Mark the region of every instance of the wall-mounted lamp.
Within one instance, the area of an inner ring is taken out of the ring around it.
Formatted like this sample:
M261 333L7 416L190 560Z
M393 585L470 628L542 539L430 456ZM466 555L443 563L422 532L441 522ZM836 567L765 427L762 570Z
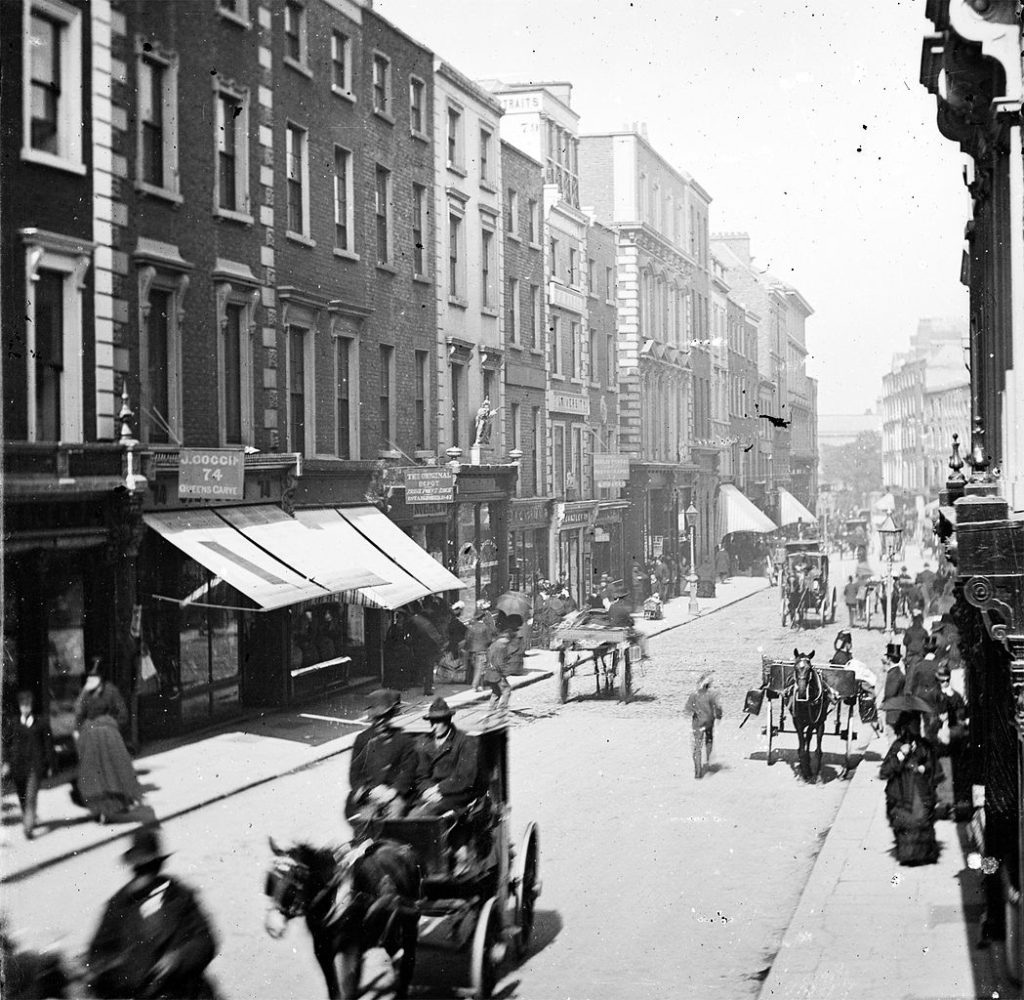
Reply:
M486 351L481 353L481 364L486 365L490 356Z
M456 351L456 347L454 344L450 344L448 348L448 358L451 359L455 355Z

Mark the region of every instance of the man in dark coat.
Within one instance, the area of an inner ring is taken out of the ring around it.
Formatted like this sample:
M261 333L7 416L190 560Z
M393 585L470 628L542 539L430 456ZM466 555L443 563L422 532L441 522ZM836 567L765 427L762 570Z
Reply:
M53 769L52 740L48 723L34 713L34 693L30 690L23 690L18 693L19 716L9 720L9 732L6 736L7 758L3 765L4 776L9 775L14 784L21 809L23 830L27 839L33 839L36 820L38 794L41 782Z
M426 613L421 610L416 610L409 619L410 632L412 643L413 657L423 682L423 693L428 695L433 693L434 672L438 660L446 644L446 640Z
M461 809L476 796L479 768L477 740L458 730L452 722L453 714L445 699L435 698L424 718L431 723L432 734L420 743L416 774L416 787L420 800L411 812L410 816L424 816L441 815L451 810Z
M834 651L829 661L831 665L841 666L845 666L853 659L852 650L852 634L849 629L844 628L838 632L834 642Z
M905 631L903 635L903 644L905 651L905 662L908 670L923 657L925 645L929 634L923 623L923 613L919 610L915 610L912 615L912 623Z
M888 643L882 662L885 673L883 696L883 702L903 694L905 689L906 679L904 667L901 661L902 654L900 645L896 643ZM900 715L899 711L886 711L886 723L891 727L895 727Z
M710 671L702 674L695 691L690 694L684 708L684 715L690 715L692 727L692 747L695 778L700 779L704 776L704 748L707 748L707 762L709 764L713 746L714 723L722 718L722 709L717 692L712 689L713 675Z
M150 824L136 829L131 846L121 858L133 871L131 880L113 896L108 903L87 955L87 976L94 995L104 998L200 998L214 995L203 973L217 954L215 935L193 892L179 880L161 873L165 857L156 828Z
M486 668L484 678L491 691L488 708L492 711L507 711L512 688L507 678L510 671L510 658L512 651L512 639L515 629L506 622L501 627L497 636L488 648Z
M378 689L369 695L367 713L372 722L371 726L357 735L352 750L349 779L350 791L346 801L345 815L355 831L360 832L365 824L374 818L393 818L405 815L414 785L417 760L415 742L412 736L393 726L392 721L401 704L399 692L387 689Z

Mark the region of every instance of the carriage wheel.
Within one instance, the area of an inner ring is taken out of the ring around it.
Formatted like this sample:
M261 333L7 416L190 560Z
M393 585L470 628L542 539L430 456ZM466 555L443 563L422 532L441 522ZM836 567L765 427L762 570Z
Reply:
M618 674L618 688L619 700L626 703L630 700L632 685L632 657L628 649L619 656L618 650L616 654L620 668Z
M567 700L569 692L569 678L565 662L565 653L563 649L559 654L559 660L557 678L557 686L558 696L560 703L564 704Z
M500 970L507 953L507 948L503 938L503 931L499 901L497 897L490 897L480 909L472 944L471 975L473 995L478 1000L486 1000L491 997L495 985L500 977Z
M770 696L767 698L768 704L767 733L768 737L767 763L769 767L774 763L772 757L774 743L775 727L773 700Z
M535 902L541 891L539 875L539 835L537 825L532 822L527 825L515 863L514 877L516 904L516 924L518 928L516 944L519 957L525 956L531 942L534 925Z

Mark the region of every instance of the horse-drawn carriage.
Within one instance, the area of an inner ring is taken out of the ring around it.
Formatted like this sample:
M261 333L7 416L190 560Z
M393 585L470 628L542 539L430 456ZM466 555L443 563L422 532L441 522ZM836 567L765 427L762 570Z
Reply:
M559 655L557 686L559 701L565 704L570 694L570 680L583 673L588 664L592 664L596 694L617 692L620 701L628 701L632 693L633 677L641 662L648 658L646 637L634 628L611 626L606 614L595 611L581 611L569 617L552 630L552 648L557 648Z
M278 854L271 874L279 880L268 894L285 917L305 915L331 997L384 995L364 991L364 954L386 952L398 968L397 979L408 985L419 946L447 956L442 963L445 980L459 976L469 983L458 991L480 998L488 998L513 959L524 956L533 933L535 901L540 892L538 826L528 822L516 849L511 846L507 722L482 707L458 713L458 728L478 741L478 795L465 808L439 816L393 818L372 821L365 838L335 852L328 851L319 880L315 858L302 856L303 845ZM354 918L349 947L338 943L338 925L344 927L346 899L352 907L360 895L376 897L362 907L362 919ZM431 738L418 712L395 719L398 727ZM332 989L330 975L341 962L340 989ZM326 966L322 953L330 952Z
M798 540L785 543L785 560L780 572L780 605L782 626L803 627L811 615L815 617L818 627L835 621L837 597L836 587L829 585L829 556L821 552L818 540Z
M810 777L810 739L817 735L818 766L813 773L820 769L821 746L824 735L844 741L844 774L849 768L851 741L858 736L853 728L854 708L858 701L859 688L855 673L851 670L830 665L816 666L811 663L814 654L804 655L794 650L794 661L779 660L762 655L762 670L761 691L767 704L767 719L762 731L767 737L767 764L771 766L779 735L794 734L798 736L798 750L805 777ZM834 725L828 726L828 717L834 704Z

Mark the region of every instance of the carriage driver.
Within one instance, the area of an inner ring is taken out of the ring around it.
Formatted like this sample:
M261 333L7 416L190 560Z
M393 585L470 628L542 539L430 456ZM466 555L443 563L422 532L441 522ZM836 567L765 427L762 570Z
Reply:
M378 689L369 694L367 714L372 726L357 735L353 747L350 765L350 792L345 805L346 818L358 833L371 819L394 818L404 815L410 799L415 780L416 760L415 741L411 735L393 726L391 722L401 705L399 692L389 689Z
M452 722L453 712L443 698L435 698L424 718L431 723L432 734L425 738L420 745L415 779L419 799L410 816L436 816L465 807L475 796L479 769L477 741L456 728Z

